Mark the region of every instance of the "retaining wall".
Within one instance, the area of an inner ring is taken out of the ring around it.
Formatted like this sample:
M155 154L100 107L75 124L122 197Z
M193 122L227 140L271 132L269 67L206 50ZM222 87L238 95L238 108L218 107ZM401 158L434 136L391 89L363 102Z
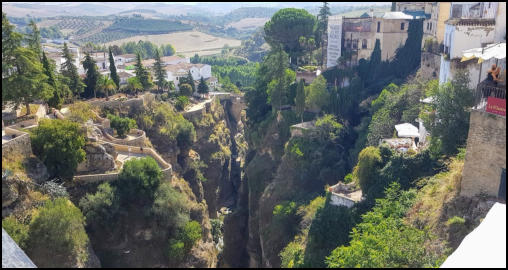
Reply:
M345 206L349 208L353 207L353 206L355 203L356 202L352 200L339 194L333 192L331 193L330 202L331 204L337 206Z
M482 193L489 196L497 197L500 188L502 171L506 168L506 118L502 116L476 110L472 110L470 117L470 122L464 167L462 174L461 189L461 195L470 197Z
M113 146L116 151L127 152L142 154L146 154L154 158L162 169L162 173L168 178L171 178L172 174L172 168L171 164L167 163L154 149L150 148L146 148L136 147L124 145L116 144L105 141L100 141L103 143L108 143ZM119 172L116 173L102 174L80 175L74 176L74 180L79 183L88 183L100 181L112 181L118 179Z
M104 137L106 137L108 142L125 145L142 147L145 146L145 142L146 136L145 132L143 130L135 129L131 129L129 133L126 135L136 136L138 136L133 139L124 139L116 138L112 136L106 132L103 132Z
M30 137L28 133L17 130L7 126L4 130L5 131L5 135L9 136L16 135L16 137L2 144L2 156L6 156L15 153L19 153L25 157L29 157L32 153Z

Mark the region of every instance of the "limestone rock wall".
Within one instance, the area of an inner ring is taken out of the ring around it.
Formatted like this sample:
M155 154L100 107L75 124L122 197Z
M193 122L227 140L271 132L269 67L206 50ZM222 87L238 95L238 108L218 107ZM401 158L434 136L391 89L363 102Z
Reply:
M506 118L501 116L475 110L472 110L470 117L470 125L467 143L466 153L461 185L461 196L471 197L477 194L483 193L489 196L497 197L500 185L502 169L506 169Z

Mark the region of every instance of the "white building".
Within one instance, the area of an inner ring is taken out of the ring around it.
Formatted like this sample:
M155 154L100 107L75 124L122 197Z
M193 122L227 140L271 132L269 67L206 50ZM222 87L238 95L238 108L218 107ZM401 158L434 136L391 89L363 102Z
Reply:
M127 63L135 61L136 57L136 55L134 54L124 54L122 55L114 56L115 65L117 66L121 65L125 65L125 63Z
M328 16L328 38L327 53L326 57L327 61L326 67L329 68L337 65L337 60L341 55L342 33L342 16L336 15L338 16Z
M62 49L55 48L49 47L42 47L45 52L47 57L52 60L55 61L57 71L60 72L61 66L65 61L65 60L62 56ZM77 47L68 47L69 50L71 54L74 58L74 64L77 68L79 74L85 74L84 69L81 62L83 56L80 52L79 48Z
M456 70L463 68L469 70L470 80L470 87L475 88L479 81L483 81L487 76L487 71L494 62L495 64L495 59L478 64L474 59L466 62L460 62L463 52L469 49L485 47L490 44L505 40L506 32L506 2L467 2L465 3L452 3L450 10L450 18L445 22L444 45L444 53L441 57L441 61L439 81L441 83L451 81Z
M173 82L177 88L179 84L180 78L189 76L187 75L190 70L192 78L196 81L202 78L207 79L211 77L211 66L206 64L190 64L185 62L174 65L169 65L165 67L166 73L167 74L166 79Z

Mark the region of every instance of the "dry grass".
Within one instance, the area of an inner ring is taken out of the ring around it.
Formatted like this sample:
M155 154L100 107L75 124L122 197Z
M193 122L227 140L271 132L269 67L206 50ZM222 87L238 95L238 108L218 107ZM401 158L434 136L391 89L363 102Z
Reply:
M40 105L38 104L29 104L30 109L30 113L29 114L31 115L36 113ZM21 116L25 115L27 111L26 110L26 106L24 105L21 106L21 110L20 114Z
M448 165L449 171L440 173L429 178L425 186L419 191L417 202L408 213L408 220L417 226L424 224L432 229L437 229L443 224L440 224L444 206L460 195L460 185L462 176L462 172L464 164L464 160L460 160L453 158Z
M256 28L264 25L271 18L245 18L238 21L231 23L226 26L226 28L231 27L241 30L249 29L252 28Z
M193 56L196 52L200 55L207 55L219 53L226 43L229 47L237 47L241 45L241 41L234 39L228 39L217 37L197 31L185 31L183 32L177 32L168 34L152 35L141 35L118 40L107 43L105 45L120 45L127 42L132 41L136 42L140 40L152 42L159 46L163 44L171 44L175 49L177 54L181 54L185 56Z

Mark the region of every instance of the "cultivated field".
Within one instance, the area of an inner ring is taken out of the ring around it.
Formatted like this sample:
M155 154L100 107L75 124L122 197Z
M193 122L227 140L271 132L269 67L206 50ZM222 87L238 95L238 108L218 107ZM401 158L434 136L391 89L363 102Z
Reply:
M127 42L132 41L136 42L140 40L149 41L158 45L167 44L171 44L175 49L177 54L181 54L185 56L193 56L196 52L200 55L209 55L219 53L226 43L230 47L237 47L241 45L241 41L240 40L217 37L204 33L196 31L185 31L183 32L177 32L168 34L152 35L139 35L106 43L106 45L120 45Z
M228 24L227 27L232 27L240 30L251 29L259 27L264 25L271 18L245 18L238 21Z

